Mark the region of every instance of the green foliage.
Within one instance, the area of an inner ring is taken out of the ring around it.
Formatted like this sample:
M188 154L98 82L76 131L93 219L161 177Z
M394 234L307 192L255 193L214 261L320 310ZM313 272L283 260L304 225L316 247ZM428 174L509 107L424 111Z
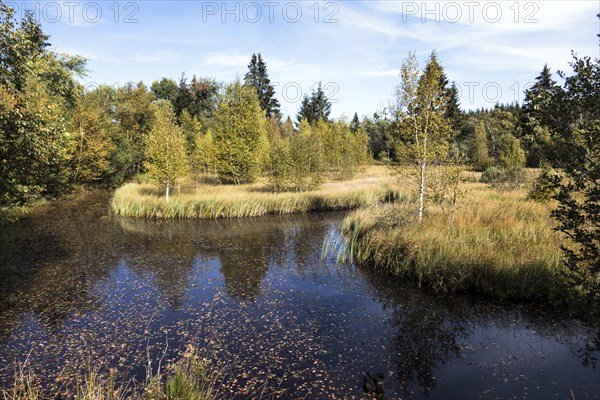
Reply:
M549 67L545 64L539 76L537 76L534 84L525 92L525 96L523 108L523 145L527 152L527 165L533 167L538 167L548 160L554 158L553 152L558 149L550 143L550 136L546 127L564 123L563 118L563 113L560 105L553 102L554 98L563 96L563 91L553 78Z
M269 158L266 170L270 185L274 192L282 192L290 186L291 176L291 172L293 167L290 154L290 140L283 139L279 139L272 142L270 147Z
M488 141L485 126L483 121L480 121L475 127L471 140L469 152L470 159L476 170L482 171L488 168L491 163L489 152Z
M178 180L188 173L189 166L185 149L185 141L182 130L175 122L175 117L170 103L163 100L156 103L153 108L156 114L156 121L152 129L145 138L145 156L146 160L144 164L150 178L160 184L165 186L166 190L165 195L168 202L169 196L170 188L174 186Z
M202 173L206 174L214 170L214 166L216 163L214 142L212 133L209 130L207 133L198 135L196 139L194 152L192 156L192 168L194 173Z
M520 140L509 133L504 133L499 139L497 145L497 157L496 164L485 169L482 175L482 181L487 183L491 186L500 189L507 189L512 190L525 182L526 178L526 174L524 169L525 163L525 154L520 144Z
M558 186L562 178L559 173L548 165L546 164L534 182L528 196L531 199L542 202L547 202L556 197L558 193Z
M353 133L355 133L361 128L361 124L357 112L355 112L355 113L352 120L350 124L350 128Z
M323 181L325 173L325 158L323 150L323 143L322 132L314 126L313 128L307 120L301 120L298 133L289 138L290 144L290 154L291 162L290 175L291 187L297 190L305 191L316 187Z
M444 159L448 153L448 147L451 130L451 126L446 116L446 112L448 101L445 74L433 51L424 70L420 73L414 53L410 53L403 65L401 71L402 82L397 89L397 107L398 131L395 140L395 150L399 163L412 165L417 171L419 199L418 212L418 220L422 221L424 211L427 186L426 180L427 168L431 163Z
M174 105L176 101L178 94L179 88L177 84L174 80L164 77L159 81L154 81L151 86L151 91L157 100L166 100L170 102Z
M542 115L551 115L557 110L561 110L561 114L548 121L541 121L549 128L553 148L551 160L556 168L560 168L566 179L556 181L557 198L559 205L552 215L559 221L558 229L566 234L571 243L563 246L570 285L591 309L597 311L600 306L600 122L598 111L600 107L600 60L573 56L573 60L570 64L574 72L569 76L559 73L564 80L564 88L552 92L551 100L541 105Z
M106 127L106 122L102 120L103 115L101 110L90 108L94 105L84 103L82 100L74 109L71 121L71 133L73 148L72 167L74 180L83 183L94 183L102 181L106 181L110 171L110 155L113 149L113 145L108 134Z
M281 127L281 136L284 137L289 137L293 134L295 133L295 129L294 124L289 116L288 117Z
M181 114L179 119L180 123L185 139L186 151L188 155L192 155L194 153L197 139L202 133L202 126L197 117L192 117L188 110L184 109Z
M321 135L318 130L313 128L306 120L302 120L299 127L299 131L287 137L277 140L272 144L267 172L274 191L294 190L305 191L316 187L322 180L324 172Z
M321 86L321 82L319 82L317 90L312 92L310 96L305 96L302 101L297 117L298 122L306 119L310 124L314 124L318 121L328 121L329 115L331 111L331 104Z
M462 175L463 170L463 166L457 163L441 166L437 168L437 173L434 179L432 187L432 199L435 204L439 205L448 219L448 227L451 228L453 226L456 212L459 206L459 201L465 197L467 193L463 186L465 180Z
M192 117L196 117L204 126L208 126L208 122L211 118L216 109L218 101L218 94L220 86L215 80L207 78L197 78L194 75L189 83L183 74L179 83L177 95L173 103L175 114L179 117L184 110L188 111Z
M239 184L245 182L253 182L257 177L268 153L268 143L265 130L266 119L262 111L254 88L240 83L236 82L227 86L223 99L220 103L214 117L214 137L216 162L215 166L218 175L223 182Z
M41 195L58 195L69 189L71 175L69 170L71 141L67 132L71 110L81 91L81 85L75 80L75 76L85 74L85 61L80 57L60 56L48 49L47 36L29 12L20 22L15 21L13 9L0 2L0 105L0 188L0 205L13 205L29 203Z
M155 114L152 107L152 96L142 82L135 85L129 84L122 88L119 88L116 93L116 103L115 118L119 125L123 135L120 139L123 143L120 145L129 152L128 157L123 157L122 161L129 161L128 163L121 166L123 175L128 177L138 173L143 172L144 162L144 145L145 137L152 128L155 118Z
M9 91L5 87L0 90L1 101L9 107L0 109L0 192L2 197L0 203L9 205L29 203L41 194L57 195L66 189L68 181L68 172L66 167L68 160L69 139L66 132L67 125L64 109L59 98L53 98L44 82L34 75L29 75L24 83L22 92ZM32 64L37 68L43 68L43 66Z
M325 169L333 179L345 179L354 175L359 167L369 159L368 153L368 139L365 133L361 131L354 134L351 130L350 126L343 122L336 122L326 123L320 120L314 127L319 133L322 143L322 150Z
M368 135L362 130L352 134L350 126L343 122L329 122L319 121L313 125L309 124L307 120L302 120L299 127L299 131L287 137L281 138L272 143L267 171L274 191L289 189L304 191L312 189L319 185L327 177L333 179L346 179L354 175L361 166L367 163L370 158L368 151Z
M20 93L25 87L27 78L30 74L30 66L32 61L41 59L44 54L48 52L47 48L50 44L47 41L49 37L42 32L41 27L35 19L33 13L28 12L20 23L15 20L15 10L0 0L0 83L9 89Z
M268 77L266 63L264 62L260 53L253 53L248 67L249 71L245 74L245 83L255 88L261 108L264 112L267 118L275 118L278 122L281 118L280 107L280 103L275 97L275 90Z
M456 84L453 82L447 89L447 100L448 100L445 113L446 118L450 121L452 131L451 136L453 142L458 142L463 131L465 123L465 115L460 107L459 94Z
M279 119L270 117L267 117L265 126L267 139L270 144L275 142L282 137L282 125Z
M362 125L368 137L369 152L371 153L376 160L388 161L394 157L393 146L393 136L394 124L388 119L386 110L384 109L382 113L374 113L373 118L364 118Z

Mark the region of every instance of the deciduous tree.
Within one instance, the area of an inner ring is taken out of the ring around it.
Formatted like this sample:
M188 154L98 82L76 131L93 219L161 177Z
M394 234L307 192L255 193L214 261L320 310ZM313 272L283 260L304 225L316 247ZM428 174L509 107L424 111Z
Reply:
M427 168L432 163L447 156L451 125L446 116L447 96L447 89L444 83L444 71L433 51L424 70L421 74L414 53L410 53L403 65L401 71L401 82L397 91L397 105L398 131L396 145L396 153L400 163L407 163L416 167L418 182L418 219L420 223L423 218L427 188Z
M222 181L236 184L254 181L259 174L262 164L268 155L268 142L265 129L266 119L261 109L255 89L250 86L236 82L227 86L223 97L214 116L214 135L216 162L216 171Z
M171 103L163 100L153 104L153 108L156 115L156 119L152 128L145 138L145 158L144 165L150 177L159 184L165 186L165 198L168 203L169 200L170 189L176 185L177 181L188 173L189 169L189 165L185 147L185 141L182 130L176 122Z

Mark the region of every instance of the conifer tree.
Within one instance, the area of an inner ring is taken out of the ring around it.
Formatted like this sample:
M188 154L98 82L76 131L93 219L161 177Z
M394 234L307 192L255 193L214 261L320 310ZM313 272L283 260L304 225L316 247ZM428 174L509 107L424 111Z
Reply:
M278 122L281 118L280 109L280 103L275 97L275 90L269 79L266 65L260 53L253 53L248 67L249 71L245 74L245 83L255 88L257 93L261 109L263 110L267 118L275 118Z
M358 131L360 128L360 121L357 113L356 111L351 122L350 127L351 131L354 133L358 132Z
M319 82L317 90L312 92L310 97L306 95L303 99L296 119L300 122L301 120L306 119L310 124L314 124L318 121L328 121L331 110L331 104L321 86L321 82Z
M535 167L539 167L544 161L558 158L560 155L555 153L567 150L557 147L558 143L552 144L546 130L539 128L563 124L561 120L565 114L558 103L553 103L554 99L560 97L563 93L562 89L552 77L551 71L547 64L545 64L540 74L536 77L536 81L529 89L525 91L523 110L524 119L523 124L523 138L524 144L527 150L528 165Z

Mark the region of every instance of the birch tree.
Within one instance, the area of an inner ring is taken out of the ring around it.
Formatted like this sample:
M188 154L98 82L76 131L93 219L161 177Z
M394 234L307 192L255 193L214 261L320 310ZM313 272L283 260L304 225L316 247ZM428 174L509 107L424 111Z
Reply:
M398 128L395 146L399 163L412 165L416 168L418 181L418 221L422 223L425 206L427 187L427 177L428 167L435 161L445 158L447 152L451 126L445 115L448 100L447 95L446 80L443 69L433 51L422 73L419 71L418 64L413 51L404 62L401 69L401 82L397 89L397 108Z
M261 108L255 89L250 86L236 82L227 86L222 100L219 104L218 108L214 115L214 126L213 133L215 153L216 171L223 182L238 184L252 182L257 178L264 161L268 156L268 141L265 128L266 118Z
M148 134L145 139L145 160L144 165L148 172L150 178L160 184L165 186L165 194L166 202L168 202L171 187L175 186L178 180L189 172L189 167L185 145L185 140L182 129L175 122L175 116L170 103L164 100L157 101L156 118L154 125Z

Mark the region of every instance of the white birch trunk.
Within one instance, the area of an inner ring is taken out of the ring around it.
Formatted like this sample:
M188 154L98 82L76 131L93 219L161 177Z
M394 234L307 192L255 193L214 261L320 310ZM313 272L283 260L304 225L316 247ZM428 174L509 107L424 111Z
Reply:
M418 219L419 223L421 223L423 218L424 206L425 181L426 163L423 159L420 164L420 169L419 173L420 177L419 188L419 198Z

